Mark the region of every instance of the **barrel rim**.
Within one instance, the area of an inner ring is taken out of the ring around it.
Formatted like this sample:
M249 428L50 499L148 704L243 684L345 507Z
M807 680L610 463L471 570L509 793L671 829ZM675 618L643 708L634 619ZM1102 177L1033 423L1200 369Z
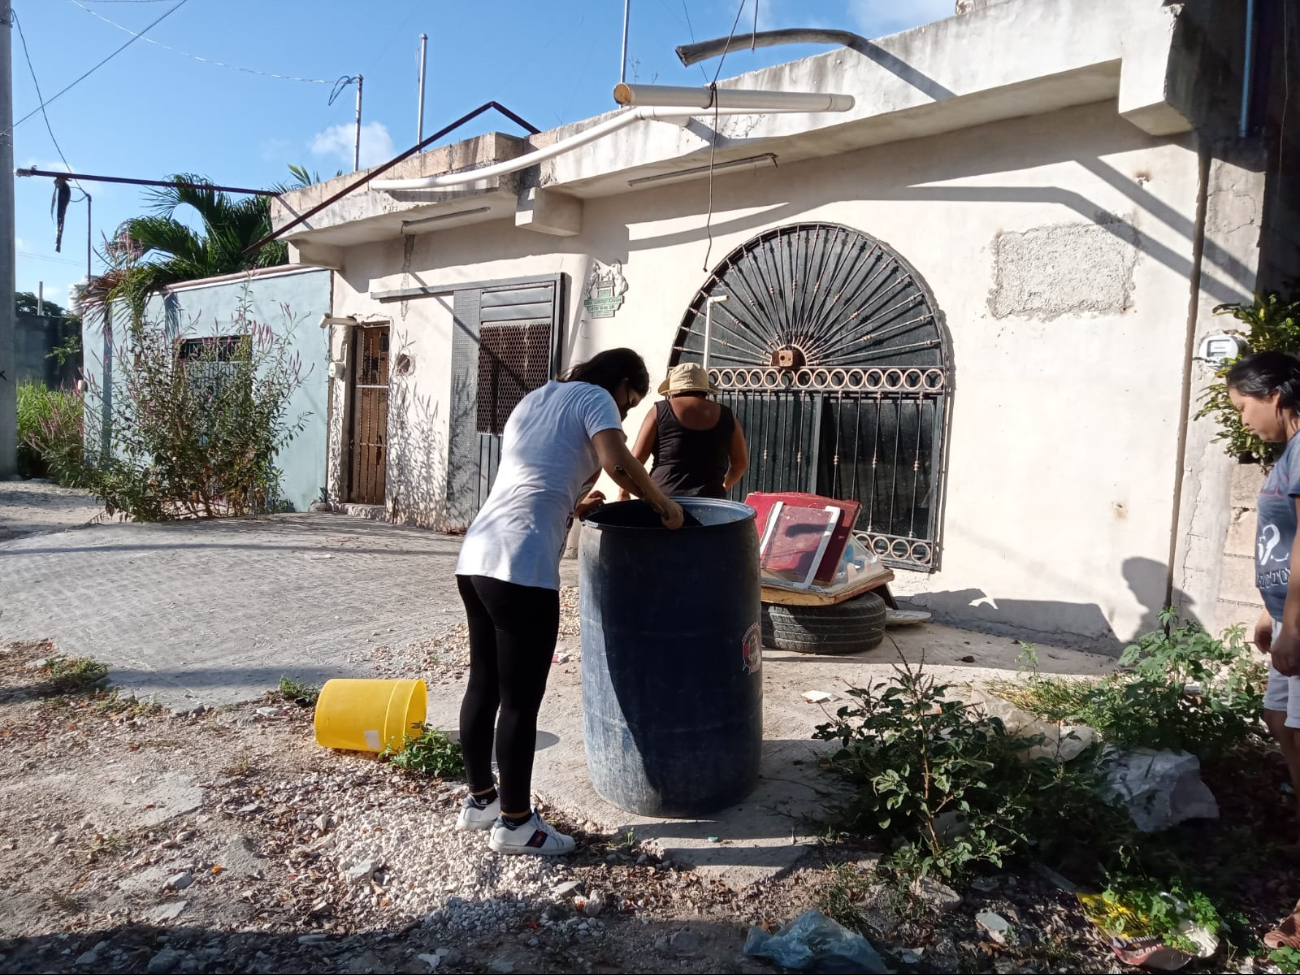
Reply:
M746 503L724 499L674 496L670 498L688 511L692 509L723 509L736 513L738 517L722 524L691 526L683 526L679 531L696 531L725 529L751 521L757 522L757 511ZM583 521L584 527L602 531L653 532L669 530L660 525L641 526L608 524L602 524L599 520L601 509L597 509ZM615 505L625 502L614 502Z

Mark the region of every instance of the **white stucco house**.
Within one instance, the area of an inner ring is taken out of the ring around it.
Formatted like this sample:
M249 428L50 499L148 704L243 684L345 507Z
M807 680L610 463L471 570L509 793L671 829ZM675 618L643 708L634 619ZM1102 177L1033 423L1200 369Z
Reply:
M328 493L334 502L379 505L388 518L446 529L468 524L493 479L504 418L522 393L605 347L635 347L657 375L679 360L705 360L748 431L754 464L738 490L807 490L861 500L858 528L898 573L894 590L950 620L1030 639L1111 647L1148 627L1169 601L1215 628L1246 614L1250 593L1233 591L1225 561L1235 466L1192 415L1212 368L1195 360L1199 341L1224 327L1211 311L1297 271L1296 135L1284 127L1278 4L1260 0L1248 31L1245 1L1011 0L977 3L950 19L877 40L841 36L823 54L723 81L716 113L704 88L690 96L637 88L622 94L634 107L527 137L494 134L416 153L394 165L289 193L274 210L295 262L334 269ZM810 93L819 111L736 110L737 91Z

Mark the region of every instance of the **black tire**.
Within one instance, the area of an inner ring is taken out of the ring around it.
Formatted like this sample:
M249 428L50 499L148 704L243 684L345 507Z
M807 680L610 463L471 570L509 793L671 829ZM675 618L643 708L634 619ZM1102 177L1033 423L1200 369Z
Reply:
M868 651L881 645L886 631L886 606L882 598L872 592L844 602L828 606L799 606L763 605L761 615L763 642L768 647L802 653L824 655L842 655Z

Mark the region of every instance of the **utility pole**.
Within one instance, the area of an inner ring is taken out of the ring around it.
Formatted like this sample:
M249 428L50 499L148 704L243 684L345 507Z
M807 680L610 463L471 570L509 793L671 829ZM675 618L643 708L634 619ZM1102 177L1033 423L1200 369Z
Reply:
M86 277L89 282L92 272L92 252L93 238L92 209L92 199L91 195L83 189L82 190L87 206L87 234L86 257Z
M363 76L359 74L356 77L357 87L356 110L356 123L354 149L354 172L360 169L359 161L360 157L362 106L363 82Z
M425 96L427 56L427 44L428 36L425 32L420 34L420 61L418 91L418 108L417 143L423 142L423 131Z
M15 321L15 244L12 73L11 67L12 15L10 0L0 0L0 479L17 473L17 431Z
M624 0L624 13L620 73L620 83L625 83L626 79L627 58L630 14L630 6L631 0Z

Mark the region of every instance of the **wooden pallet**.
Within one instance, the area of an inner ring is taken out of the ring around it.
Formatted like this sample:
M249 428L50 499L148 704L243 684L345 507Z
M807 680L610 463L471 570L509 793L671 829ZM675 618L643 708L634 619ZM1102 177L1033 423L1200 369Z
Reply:
M761 600L764 604L791 606L821 606L834 605L851 599L865 592L887 586L894 578L894 573L889 568L881 567L878 571L859 580L852 586L842 591L830 594L815 589L803 590L794 590L766 585L762 587Z

